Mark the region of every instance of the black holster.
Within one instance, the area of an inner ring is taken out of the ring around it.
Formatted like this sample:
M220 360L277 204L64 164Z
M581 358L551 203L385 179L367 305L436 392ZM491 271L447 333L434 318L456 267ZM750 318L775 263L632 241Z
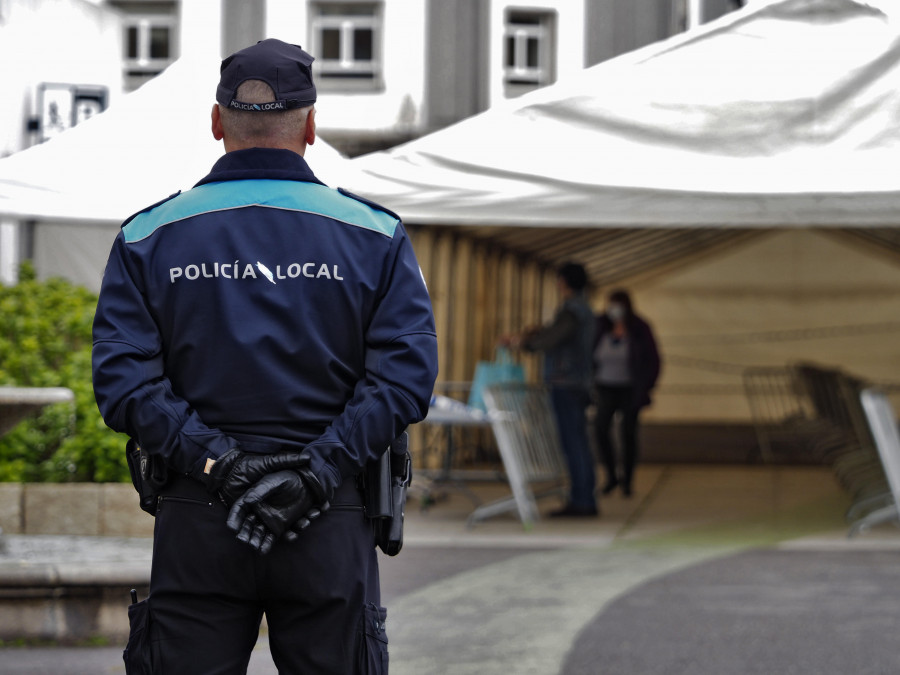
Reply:
M412 467L411 458L408 448L408 435L405 431L392 442L388 450L376 461L368 463L363 480L366 516L371 520L376 545L387 555L394 556L401 551L403 539L404 512L408 488L412 478Z
M168 470L162 458L151 454L141 448L133 439L129 439L126 445L126 458L132 482L139 496L139 504L141 509L150 514L155 516L159 494L168 481Z

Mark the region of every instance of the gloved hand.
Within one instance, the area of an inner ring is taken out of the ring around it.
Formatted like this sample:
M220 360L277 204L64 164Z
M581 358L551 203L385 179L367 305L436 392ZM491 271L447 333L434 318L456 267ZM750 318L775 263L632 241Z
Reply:
M313 506L308 513L297 521L285 532L283 536L286 541L292 542L297 540L302 532L310 525L312 521L318 518L330 509L330 502L326 502L317 506Z
M262 454L244 453L237 449L232 449L214 463L207 477L207 487L210 492L218 495L225 505L230 507L237 499L266 475L288 469L298 469L309 465L309 456L295 451L283 452L275 454Z
M262 554L268 552L277 539L275 533L269 530L261 519L256 513L252 511L241 524L235 523L233 529L237 528L237 538L241 541L248 544ZM306 515L302 517L283 534L283 539L288 542L298 541L300 533L308 527L310 523L328 510L330 506L327 502L318 508L313 507Z
M263 554L268 553L275 541L284 535L288 540L295 540L298 532L306 527L327 508L324 490L312 472L304 467L296 471L285 470L266 475L234 501L226 522L227 526L237 533L237 538Z
M248 544L262 554L268 552L277 539L276 535L268 529L256 512L249 513L241 524L235 523L233 529L237 528L237 538L241 541ZM326 502L320 508L312 507L306 516L302 517L282 535L284 540L290 542L297 541L301 532L309 526L311 522L329 509L330 505Z

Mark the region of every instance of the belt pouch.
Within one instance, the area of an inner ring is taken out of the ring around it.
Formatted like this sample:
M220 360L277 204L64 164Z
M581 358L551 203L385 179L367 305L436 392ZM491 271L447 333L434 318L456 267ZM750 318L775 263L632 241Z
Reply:
M152 660L150 632L151 619L148 599L137 602L136 590L131 590L132 602L128 608L128 614L130 629L128 642L123 652L123 658L127 675L154 675Z
M385 518L389 518L393 515L390 490L391 474L390 451L382 454L380 458L367 464L364 480L364 503L366 516L374 521Z
M129 439L126 445L126 458L132 482L139 496L140 508L151 515L155 515L157 506L157 498L161 490L168 481L168 472L161 458L150 454L140 447L133 439Z

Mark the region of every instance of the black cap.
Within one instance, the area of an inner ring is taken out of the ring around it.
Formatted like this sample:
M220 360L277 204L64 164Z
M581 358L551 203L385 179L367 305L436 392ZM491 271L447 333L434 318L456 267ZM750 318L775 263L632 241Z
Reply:
M251 111L280 111L313 105L316 100L316 91L312 76L311 67L314 58L299 46L286 43L276 39L266 39L233 54L222 61L220 71L221 75L215 98L219 104L232 109ZM248 103L237 100L236 93L239 86L246 80L260 80L267 83L274 91L276 100L264 103Z

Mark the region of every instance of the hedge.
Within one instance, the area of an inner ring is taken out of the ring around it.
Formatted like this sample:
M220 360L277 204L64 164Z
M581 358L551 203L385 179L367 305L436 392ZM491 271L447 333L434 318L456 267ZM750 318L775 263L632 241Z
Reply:
M74 392L74 403L56 404L45 407L38 416L22 422L0 439L0 481L27 482L129 482L124 450L126 437L107 428L97 408L92 389L91 366L92 323L97 301L96 294L59 278L37 281L32 265L26 262L20 267L18 284L9 286L0 285L0 385L30 387L67 387Z

